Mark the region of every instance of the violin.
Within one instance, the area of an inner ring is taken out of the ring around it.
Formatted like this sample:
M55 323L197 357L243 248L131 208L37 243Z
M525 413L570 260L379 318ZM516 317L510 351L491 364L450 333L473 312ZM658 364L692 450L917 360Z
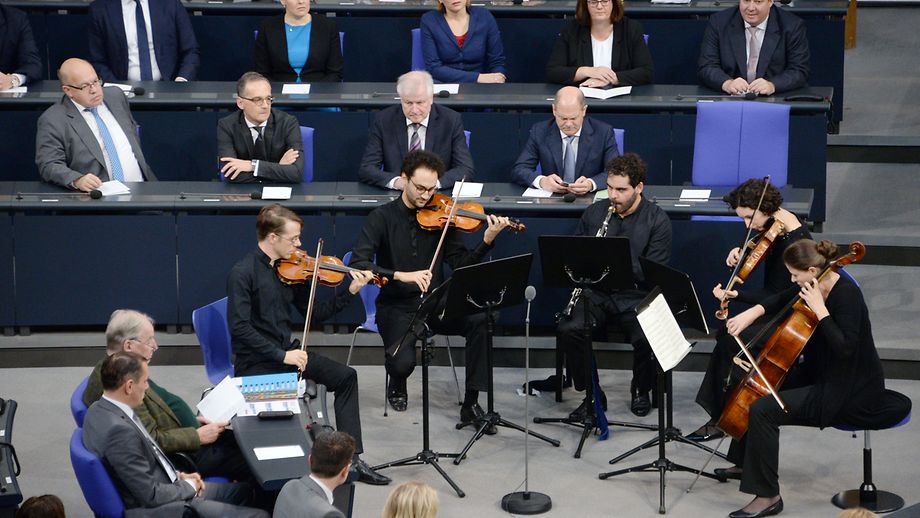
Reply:
M465 232L474 232L478 230L487 222L488 218L481 204L472 202L458 203L452 197L437 193L432 196L427 205L419 210L417 214L417 220L421 227L427 230L442 230L449 219L449 225ZM510 218L511 223L509 227L516 232L522 232L526 230L525 225L517 220ZM449 217L452 211L454 215Z
M777 219L771 218L767 223L767 229L754 238L747 241L745 248L748 252L740 258L731 277L725 288L726 292L732 290L736 284L743 284L754 270L760 265L776 239L784 233L785 225ZM728 306L730 299L724 295L720 300L720 307L715 313L716 318L720 320L726 320L728 313Z
M337 286L342 283L348 273L359 270L347 266L338 258L334 256L320 256L319 266L316 270L316 260L305 251L300 249L297 249L288 257L279 261L276 273L282 282L289 285L303 283L313 278L315 269L320 284L332 287ZM380 287L385 286L390 280L374 272L372 283Z
M786 314L791 307L791 312L769 337L760 353L742 380L732 392L716 426L732 437L740 440L747 431L750 405L761 397L771 394L776 398L782 408L786 409L776 392L784 380L789 369L794 365L817 326L818 320L815 314L797 294L780 315ZM860 242L852 242L847 253L828 264L817 277L820 281L829 272L836 271L841 267L860 260L865 256L865 246ZM747 355L747 348L738 340L742 349ZM760 332L751 342L755 341L761 336Z

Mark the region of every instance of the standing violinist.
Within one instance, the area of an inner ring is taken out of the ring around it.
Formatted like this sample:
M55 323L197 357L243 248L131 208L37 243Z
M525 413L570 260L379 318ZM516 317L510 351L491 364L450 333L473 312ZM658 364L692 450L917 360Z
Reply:
M733 287L725 289L720 282L713 289L712 293L718 300L737 301L749 305L793 286L782 260L783 251L794 242L811 237L807 229L795 215L782 207L783 197L778 189L762 179L748 179L723 198L744 222L746 227L761 234L760 240L766 239L769 246L763 258L764 268L764 283L762 288ZM727 382L730 374L733 356L740 352L734 339L722 326L717 333L716 342L695 401L711 416L709 421L687 436L690 440L705 441L722 437L724 433L715 426L734 382ZM726 265L731 268L744 261L741 248L736 247L730 251L726 259ZM751 338L773 315L767 315L747 328L743 338ZM763 237L778 222L782 228L772 242Z
M860 289L851 278L826 266L839 255L836 245L826 239L818 243L810 239L801 239L787 247L782 257L794 286L767 298L726 322L727 332L737 337L761 316L778 312L797 295L814 314L816 326L802 353L802 366L796 383L786 382L779 394L787 409L783 410L771 394L760 398L750 404L747 434L739 441L733 441L727 457L736 466L715 470L717 477L741 479L740 491L756 496L747 506L730 514L729 518L748 518L775 515L783 510L778 478L779 427L792 425L824 428L836 424L860 424L876 420L885 391L882 366L873 341L868 311Z
M478 246L472 251L465 247L460 233L455 228L449 228L434 267L430 269L442 232L422 229L417 220L418 211L427 205L438 188L438 182L444 173L444 164L438 156L428 151L419 150L408 153L401 164L402 193L400 197L376 209L369 214L353 249L351 266L374 271L395 280L382 288L376 302L376 318L385 347L385 366L390 378L386 398L395 411L406 411L408 401L406 380L416 366L415 334L407 331L420 301L420 296L440 285L445 279L443 268L445 263L453 269L479 263L491 249L498 234L510 224L508 218L488 215L488 225ZM478 403L478 391L486 390L489 373L486 352L486 319L484 315L477 314L458 318L450 322L428 321L430 327L434 332L465 335L466 341L466 391L460 415L462 424L477 424L485 413ZM495 429L492 425L485 433L495 434Z
M388 484L390 479L373 471L358 455L363 450L359 410L357 374L354 369L313 352L301 351L299 340L291 340L291 309L305 314L311 287L306 283L290 285L279 280L277 269L281 260L293 255L299 245L303 221L296 213L278 204L269 204L260 209L256 224L258 246L233 267L227 281L227 315L233 351L235 376L245 376L299 370L305 377L324 385L335 394L334 404L337 429L351 434L357 444L352 466L360 481L376 485ZM372 277L369 271L351 271L352 280L347 290L332 300L316 305L313 312L317 320L322 320L341 310Z

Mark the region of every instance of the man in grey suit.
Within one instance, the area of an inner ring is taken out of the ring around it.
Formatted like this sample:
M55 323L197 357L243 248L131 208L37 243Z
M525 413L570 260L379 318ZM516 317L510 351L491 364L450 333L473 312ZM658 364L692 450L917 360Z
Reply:
M268 514L263 510L241 507L252 499L252 489L246 484L205 483L198 473L184 473L177 470L159 448L136 417L133 408L141 404L148 387L148 372L146 360L138 354L130 352L118 352L104 359L101 369L101 379L104 391L103 397L88 409L84 421L84 445L102 460L124 502L127 516L173 517L182 516L189 507L203 518L228 516L268 518Z
M138 126L131 114L124 94L116 87L104 87L91 64L82 59L72 58L65 61L58 71L64 94L60 102L51 106L39 118L36 139L36 163L43 181L88 192L100 187L104 181L115 180L134 182L156 179L145 160L137 134Z
M309 459L311 473L300 478L288 481L281 490L274 509L273 518L345 518L344 514L333 506L333 491L346 481L356 443L346 432L326 432L317 437L310 452Z

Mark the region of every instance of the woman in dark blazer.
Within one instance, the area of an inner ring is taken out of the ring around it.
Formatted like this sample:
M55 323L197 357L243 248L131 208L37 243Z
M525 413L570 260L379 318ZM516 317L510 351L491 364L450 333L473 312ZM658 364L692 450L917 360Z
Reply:
M505 59L499 30L495 20L489 11L481 7L470 7L470 0L439 0L438 12L429 12L421 17L421 45L426 69L432 76L435 81L445 83L504 83L506 79L505 74Z
M546 66L547 81L551 83L594 87L652 84L654 71L651 56L645 43L642 26L638 22L625 17L622 0L576 0L576 19L564 27L555 43L552 53Z
M336 82L342 80L343 60L339 35L335 22L319 14L311 14L309 0L282 0L282 4L285 8L285 14L263 20L255 44L254 52L255 70L273 81L300 82Z

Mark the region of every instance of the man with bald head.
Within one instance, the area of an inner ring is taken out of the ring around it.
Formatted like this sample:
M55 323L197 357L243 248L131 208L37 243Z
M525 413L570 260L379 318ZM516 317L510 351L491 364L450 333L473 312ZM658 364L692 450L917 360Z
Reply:
M90 63L82 59L72 58L65 61L58 70L64 94L61 101L48 108L39 118L36 139L36 164L43 181L87 192L97 189L106 181L138 182L156 179L145 160L137 133L138 126L131 114L125 96L118 87L102 87L102 82Z
M515 183L555 193L571 193L579 195L595 191L606 182L605 164L620 154L610 125L586 116L587 105L584 96L577 87L562 87L555 95L552 107L553 119L535 124L531 129L528 140L512 170L512 178Z
M402 191L405 179L399 175L404 157L411 151L424 150L432 152L444 162L446 170L437 183L437 189L451 188L456 181L463 179L470 181L473 177L473 163L466 140L460 115L451 109L433 104L433 81L431 75L424 71L412 71L398 77L396 89L400 99L400 105L387 108L378 112L372 124L367 145L359 169L359 181L380 187Z

